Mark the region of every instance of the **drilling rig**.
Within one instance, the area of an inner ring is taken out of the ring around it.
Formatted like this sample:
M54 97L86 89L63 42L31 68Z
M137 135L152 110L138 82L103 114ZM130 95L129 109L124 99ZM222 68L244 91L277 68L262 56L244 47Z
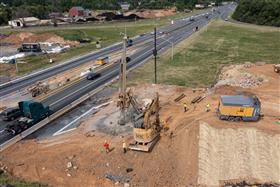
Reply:
M159 109L159 97L157 92L156 95L149 103L142 107L129 89L127 92L126 83L126 42L127 38L125 34L123 41L123 50L122 59L120 64L120 68L119 79L120 80L119 87L120 87L119 92L119 97L117 105L120 109L120 114L119 125L125 125L128 120L126 116L127 110L131 105L133 107L134 111L132 119L133 125L133 132L134 142L129 145L129 149L134 150L148 152L150 151L160 138L160 134L161 126L160 128Z

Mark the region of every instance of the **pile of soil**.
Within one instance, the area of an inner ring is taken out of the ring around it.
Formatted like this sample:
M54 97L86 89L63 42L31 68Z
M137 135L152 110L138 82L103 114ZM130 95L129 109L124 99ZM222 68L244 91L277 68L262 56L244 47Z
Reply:
M128 145L133 139L132 132L114 135L101 132L97 130L88 132L89 127L95 124L99 116L111 113L109 109L116 108L118 93L112 96L112 103L97 113L87 118L76 131L38 142L34 139L27 139L18 143L1 153L0 165L6 166L9 172L16 176L29 180L42 182L54 186L67 186L71 187L82 186L124 186L125 182L132 186L189 186L210 185L219 186L220 181L229 181L233 179L238 179L252 182L252 178L261 183L269 182L280 183L280 170L279 166L280 154L280 126L276 122L280 116L279 85L279 75L273 72L271 65L247 67L247 73L253 72L265 76L267 81L258 87L246 88L229 86L219 88L210 95L205 88L195 92L191 89L176 86L141 84L133 89L133 93L140 98L159 92L160 102L160 120L165 123L166 131L162 130L160 139L152 151L148 153L128 151L125 155L122 151L122 142L126 141ZM222 121L217 118L215 111L218 105L218 98L223 93L223 89L228 89L229 92L234 93L238 91L256 94L262 102L262 111L264 118L257 122L234 122ZM200 95L207 95L207 97L197 104L191 104L192 99ZM106 153L103 145L106 139L113 151ZM174 99L183 94L187 96L175 103ZM211 112L205 112L206 104L210 104ZM188 105L188 111L184 112L184 102Z
M217 85L224 85L237 86L245 88L256 87L260 86L265 80L266 79L262 76L258 75L254 73L249 73L245 70L250 67L255 65L251 64L246 64L244 65L233 65L227 66L223 68L220 75L219 74L219 79Z
M173 8L169 9L159 9L153 10L149 9L137 10L127 12L123 15L128 16L132 14L135 14L140 17L145 18L155 18L169 16L174 15L176 12L176 8Z
M30 43L41 42L58 43L64 45L78 45L79 43L74 41L64 40L64 38L60 36L54 34L48 33L38 34L30 32L20 32L18 33L14 33L3 39L2 42L6 42L16 44L14 45L19 45L22 43Z

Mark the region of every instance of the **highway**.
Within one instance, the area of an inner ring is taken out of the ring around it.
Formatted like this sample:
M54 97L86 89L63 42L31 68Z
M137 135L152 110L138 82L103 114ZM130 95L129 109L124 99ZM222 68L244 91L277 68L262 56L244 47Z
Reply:
M194 29L197 27L201 28L208 24L211 19L216 18L226 19L229 14L235 9L235 5L226 5L228 6L219 7L217 11L211 13L207 19L204 14L196 15L194 21L190 21L189 18L180 19L173 24L159 30L159 34L157 36L157 49L159 54L171 47L171 46L166 40L176 44L185 39L194 33ZM117 77L119 73L119 63L115 63L101 70L101 77L95 80L88 80L85 78L61 91L54 94L42 100L42 104L48 105L53 112L57 111L68 105L82 96L111 81ZM57 73L65 71L65 67L58 65L56 71L55 67L52 71L41 72L19 80L14 83L10 83L2 86L1 89L2 96L8 93L12 90L14 90L12 85L15 85L15 90L29 84L35 80L41 79L52 75L54 70ZM131 56L131 61L127 65L127 69L133 69L149 60L153 55L153 42L146 42L145 45L140 46L138 50ZM66 63L66 69L75 67L79 64L85 63L87 60L97 58L97 56L101 56L110 52L121 49L121 44L117 44L108 48L92 54L70 63ZM0 144L2 144L12 137L2 132L6 124L0 127ZM149 34L145 35L134 40L134 44L146 41L155 36ZM165 34L161 32L169 32L169 34ZM5 92L7 87L9 91Z
M119 51L123 48L121 43L117 43L110 46L94 52L88 54L74 59L69 60L59 64L46 69L35 72L22 77L0 85L0 97L2 97L6 95L24 88L33 84L39 81L44 80L58 74L76 67L82 64L86 63L95 59L102 56L106 56L114 52ZM173 25L169 25L161 28L158 31L158 36L162 35L164 33L162 32L167 33L176 31L176 30L181 28L186 22L182 25L182 20L178 20L180 21L175 21ZM139 44L153 38L153 37L154 36L149 33L142 35L134 38L133 40L134 44Z

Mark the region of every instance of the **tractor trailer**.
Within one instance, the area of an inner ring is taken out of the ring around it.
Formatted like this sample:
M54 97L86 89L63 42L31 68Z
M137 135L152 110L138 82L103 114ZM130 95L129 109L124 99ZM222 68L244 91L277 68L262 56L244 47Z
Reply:
M43 104L39 102L29 101L22 101L18 103L21 116L18 120L13 123L8 125L5 129L5 131L13 135L16 135L20 133L29 128L35 124L49 116L51 113L51 112L48 106L44 106Z

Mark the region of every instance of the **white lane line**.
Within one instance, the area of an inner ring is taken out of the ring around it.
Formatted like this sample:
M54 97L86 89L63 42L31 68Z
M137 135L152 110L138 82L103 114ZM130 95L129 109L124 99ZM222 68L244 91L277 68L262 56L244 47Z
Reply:
M69 129L61 132L57 132L54 134L52 135L55 136L56 136L67 133L76 129L76 126L75 128Z
M71 63L74 61L81 60L79 59L87 58L93 55L98 55L100 53L106 53L106 49L107 50L112 47L112 48L117 46L118 45L122 43L120 42L118 42L116 43L106 47L99 50L94 51L84 55L76 57L74 57L65 61L63 61L60 63L54 66L52 66L48 68L40 70L35 72L18 78L2 84L0 84L0 87L5 86L5 85L20 81L21 80L29 77L32 76L36 75L45 71L48 71L54 69L58 67L60 67L66 64Z
M59 130L55 133L52 135L55 136L71 131L76 129L77 128L73 128L65 131L63 130L65 129L72 125L85 116L94 110L98 109L104 106L108 105L113 101L109 101L111 102L104 103L98 106L95 106L90 109L86 112L74 120L70 123Z
M0 133L2 133L6 130L1 130Z
M109 73L105 75L103 76L105 77L101 77L101 78L91 82L91 83L84 86L73 92L72 92L69 94L50 104L49 105L50 107L56 104L70 96L71 96L76 93L86 88L87 87L88 87L93 84L94 84L102 79L107 78L107 76L111 75L112 74L116 72L114 71L118 71L120 70L116 69L114 70L113 70ZM134 59L132 60L137 61L135 60L141 57L154 50L155 49L150 49L152 50L149 50L145 52L138 56ZM158 46L160 46L166 42L167 41L160 41L162 42L158 43ZM170 36L170 38L172 37L174 36Z
M122 43L120 42L118 42L116 43L101 49L78 57L74 57L65 61L63 61L60 63L54 66L52 66L48 68L40 70L35 72L18 78L2 84L0 84L0 87L16 82L29 77L32 76L33 76L45 71L51 70L64 65L68 63L70 63L74 61L89 57L92 55L98 55L98 53L102 53L102 52L106 53L106 49L107 50L112 47L112 48ZM140 36L136 36L132 38L134 39L138 39L139 37ZM161 29L165 28L163 27L164 28L159 28ZM200 16L202 15L197 15Z
M116 69L107 74L103 77L92 82L91 83L86 85L75 91L70 94L63 97L53 103L49 104L49 106L52 106L56 104L70 96L80 91L93 84L99 81L103 78L103 79L112 74L116 72L114 71L118 71L120 70ZM134 59L132 60L136 61L136 59L137 59L154 50L152 49L153 50L149 50L138 56ZM166 41L164 41L159 44L160 45Z
M63 130L65 129L76 122L83 117L92 111L92 110L97 109L101 107L110 103L110 102L103 104L96 107L93 107L85 113L80 116L70 123L52 135L55 136L71 131L76 129L77 128L73 128L65 131ZM141 55L140 55L134 59L134 60L138 58L151 51L153 50L149 50L147 51ZM58 101L59 102L60 100L64 99L69 96L70 95L66 96ZM161 45L166 41L164 41L159 44L160 45ZM91 84L84 86L86 87L94 83L91 83ZM81 89L77 90L74 93L80 90ZM50 104L53 105L54 103ZM190 33L192 33L191 30ZM113 73L112 72L110 73L109 74ZM112 71L114 72L115 70ZM98 81L93 81L96 82ZM55 104L56 103L58 102L55 102Z

